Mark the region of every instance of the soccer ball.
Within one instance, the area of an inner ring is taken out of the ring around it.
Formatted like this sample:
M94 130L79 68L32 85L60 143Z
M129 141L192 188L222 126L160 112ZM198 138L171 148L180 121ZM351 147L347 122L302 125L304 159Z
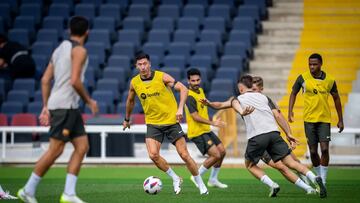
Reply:
M143 184L144 191L149 194L155 195L156 194L160 192L162 188L162 182L161 182L160 178L153 176L149 176L151 177L146 178Z

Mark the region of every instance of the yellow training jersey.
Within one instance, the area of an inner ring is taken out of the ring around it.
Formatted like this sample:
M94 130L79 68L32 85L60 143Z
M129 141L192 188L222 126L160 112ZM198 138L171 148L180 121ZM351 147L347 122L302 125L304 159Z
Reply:
M313 123L317 122L321 122L330 123L331 121L331 113L330 108L328 102L328 97L333 86L335 81L333 77L327 74L324 79L315 79L309 71L302 74L302 76L304 81L303 85L304 107L304 121Z
M200 116L205 119L209 119L208 112L208 108L200 102L199 101L200 99L204 99L206 98L204 92L202 88L199 88L199 92L198 93L190 89L189 88L188 97L185 108L186 115L186 119L188 126L187 134L190 139L211 131L210 129L210 125L206 124L200 123L194 120L191 115L194 111L197 111L199 115Z
M145 124L162 125L171 125L177 123L176 117L177 107L177 103L175 99L174 95L171 89L164 84L163 79L163 72L159 71L153 71L153 78L149 80L142 80L139 74L132 79L131 83L134 88L143 108L145 116Z

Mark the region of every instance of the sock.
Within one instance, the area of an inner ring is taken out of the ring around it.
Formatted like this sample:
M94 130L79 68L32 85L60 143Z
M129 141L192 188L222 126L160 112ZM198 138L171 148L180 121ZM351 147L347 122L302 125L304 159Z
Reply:
M303 181L302 181L299 177L295 183L295 185L305 190L306 191L307 191L312 188Z
M216 168L217 167L213 167L211 173L210 178L208 179L213 180L218 180L218 174L220 170L220 167Z
M196 175L198 176L194 176L195 181L199 187L200 190L205 187L205 185L200 175Z
M274 182L266 175L265 175L263 176L262 176L260 180L262 181L260 182L262 182L270 187L278 187L278 184Z
M0 193L5 193L2 187L1 186L0 184Z
M313 167L315 171L317 176L321 176L321 172L320 165L316 167Z
M201 165L199 169L198 168L199 173L201 176L208 171L208 169L202 165Z
M68 173L66 177L66 181L64 191L65 194L70 195L76 195L75 189L77 180L77 176L76 176L72 174Z
M306 173L306 177L313 183L317 182L315 180L316 177L315 174L311 171L310 170Z
M323 184L325 185L327 176L328 168L329 167L320 165L321 176Z
M24 188L25 192L31 196L34 196L36 191L36 188L39 183L41 179L41 177L40 177L33 172L28 180L28 181L25 186Z
M174 180L177 180L179 178L175 172L170 168L165 172Z

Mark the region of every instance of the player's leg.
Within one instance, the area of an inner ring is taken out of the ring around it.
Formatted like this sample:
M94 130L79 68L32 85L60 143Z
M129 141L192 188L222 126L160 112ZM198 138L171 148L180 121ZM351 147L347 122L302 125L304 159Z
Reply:
M48 150L44 153L36 164L34 170L28 180L24 188L20 189L17 194L20 199L25 202L25 201L30 202L37 202L34 196L35 196L37 186L45 174L58 157L62 154L65 144L65 142L61 140L53 138L50 138L49 146Z
M320 164L320 173L324 184L326 184L327 174L329 162L329 143L331 140L330 123L320 123L319 122L317 131L318 130L320 146L321 153Z
M190 155L187 149L186 142L184 137L180 137L175 141L173 142L179 155L185 163L192 176L194 176L195 181L199 187L200 193L201 194L208 194L208 191L204 183L203 182L202 178L199 174L197 166L195 162Z
M216 137L217 138L212 138L213 140L217 139L219 141L213 141L219 144L216 144L217 151L218 151L220 155L220 159L213 165L208 183L209 188L210 187L226 188L229 186L225 184L220 182L218 179L218 175L220 171L221 166L224 158L226 154L226 152L225 148L219 139Z
M317 124L315 123L311 123L305 122L304 124L305 132L310 153L310 156L313 167L315 171L318 176L321 176L320 167L320 158L318 152L318 147L319 139L318 135Z

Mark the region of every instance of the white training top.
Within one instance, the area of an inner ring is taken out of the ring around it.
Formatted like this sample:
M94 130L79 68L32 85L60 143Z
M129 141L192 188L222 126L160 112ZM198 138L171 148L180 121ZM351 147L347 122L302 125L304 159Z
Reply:
M242 107L244 108L247 106L252 106L256 109L253 112L246 116L243 116L245 122L247 134L247 140L258 135L275 131L279 131L277 124L271 109L269 105L269 99L264 95L260 93L252 92L246 92L246 93L239 95L237 99L239 100Z
M79 107L79 103L80 97L71 84L71 80L72 64L71 58L72 48L78 45L77 42L70 41L65 39L55 50L52 55L51 62L54 67L54 82L48 102L48 110L63 109L75 109ZM81 81L85 80L84 79L84 74L88 65L88 57L84 64L81 75Z

